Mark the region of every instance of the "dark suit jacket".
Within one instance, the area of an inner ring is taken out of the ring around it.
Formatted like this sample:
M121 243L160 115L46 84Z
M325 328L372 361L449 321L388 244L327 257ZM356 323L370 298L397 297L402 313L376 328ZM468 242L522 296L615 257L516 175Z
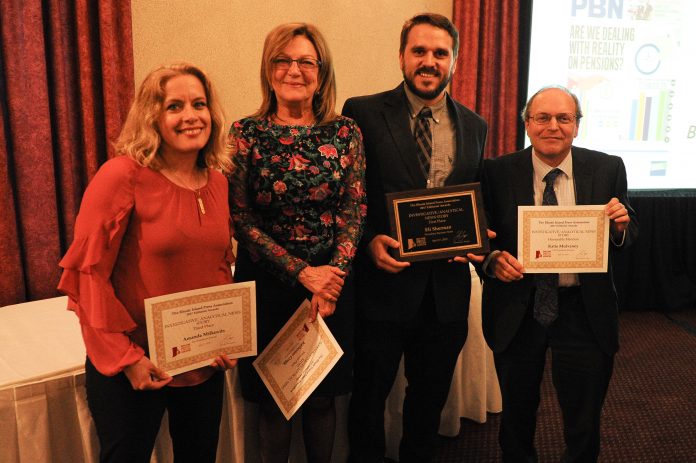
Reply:
M627 181L625 168L621 158L578 147L572 147L573 169L577 205L592 205L605 204L613 197L617 197L627 208L631 219L622 248L618 248L610 242L608 273L579 273L581 293L591 328L602 350L608 354L614 354L618 348L618 313L617 298L612 275L612 261L614 253L627 247L636 239L638 231L637 219L627 197ZM517 256L517 205L534 205L532 150L529 146L524 150L485 162L483 182L485 206L488 214L489 226L498 235L491 243L491 249L505 250ZM534 286L534 277L531 273L519 281L506 283L493 278L487 278L484 283L482 307L483 329L487 342L494 352L504 351L516 333L528 307Z
M393 90L373 95L353 98L346 101L342 113L355 120L363 133L366 158L366 175L368 207L365 229L358 255L354 262L359 312L370 320L397 321L411 320L415 315L430 280L433 287L439 321L467 320L470 291L470 276L468 266L443 260L428 262L412 263L410 267L395 275L377 269L365 251L366 245L378 234L390 234L385 193L426 188L426 181L418 165L417 148L410 126L407 98L402 84ZM446 95L448 107L456 128L456 154L452 172L446 181L446 185L475 182L480 179L487 127L484 119Z

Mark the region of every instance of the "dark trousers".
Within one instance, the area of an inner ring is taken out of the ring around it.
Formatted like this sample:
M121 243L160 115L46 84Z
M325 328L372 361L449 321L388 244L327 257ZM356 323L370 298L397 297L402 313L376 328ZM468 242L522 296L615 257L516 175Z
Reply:
M401 463L425 463L430 461L436 442L441 412L447 398L456 362L466 338L466 322L443 323L437 320L432 291L428 290L415 319L404 322L358 320L357 326L353 392L350 403L348 429L351 454L350 461L356 463L382 462L385 454L384 412L386 399L393 385L403 353L404 369L407 385L403 409L403 433L399 451Z
M559 298L559 317L546 329L533 319L531 304L517 334L506 351L495 355L495 362L502 393L503 407L499 438L504 462L536 462L537 458L534 442L537 410L540 400L540 385L542 380L547 349L551 349L552 378L563 417L563 430L566 449L562 458L562 462L596 462L600 447L600 415L613 369L613 357L600 350L589 325L579 288L561 290Z
M105 376L98 372L88 359L86 363L86 388L88 405L94 421L100 444L100 462L125 463L149 462L164 412L168 411L169 429L172 440L175 463L196 462L215 463L223 400L224 374L217 372L202 384L189 387L166 387L157 391L135 391L124 373L111 377Z

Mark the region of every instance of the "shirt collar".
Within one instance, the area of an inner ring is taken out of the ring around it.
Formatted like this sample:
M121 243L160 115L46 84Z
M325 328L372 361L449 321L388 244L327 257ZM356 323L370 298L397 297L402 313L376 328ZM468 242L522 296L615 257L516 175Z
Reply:
M409 114L411 119L415 119L425 105L422 99L412 92L405 83L403 85L409 105ZM430 107L432 111L432 116L434 121L439 124L441 119L442 113L445 110L446 106L447 95L446 95L436 103Z
M538 179L543 179L549 172L555 168L560 169L567 178L572 178L573 174L572 155L572 150L570 150L568 154L560 164L556 167L550 166L539 159L536 154L534 148L532 148L532 158L533 168L535 175Z

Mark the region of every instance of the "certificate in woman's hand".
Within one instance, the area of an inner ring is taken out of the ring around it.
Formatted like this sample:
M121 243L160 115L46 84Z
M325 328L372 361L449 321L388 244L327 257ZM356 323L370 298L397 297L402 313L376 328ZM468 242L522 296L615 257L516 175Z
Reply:
M153 363L171 375L178 374L208 365L219 355L227 355L230 359L256 355L256 311L255 282L248 282L229 284L176 293L145 299L145 309L150 358Z
M311 308L310 301L305 300L290 319L253 363L257 371L284 415L289 420L330 371L344 353L320 316L313 322L308 321Z

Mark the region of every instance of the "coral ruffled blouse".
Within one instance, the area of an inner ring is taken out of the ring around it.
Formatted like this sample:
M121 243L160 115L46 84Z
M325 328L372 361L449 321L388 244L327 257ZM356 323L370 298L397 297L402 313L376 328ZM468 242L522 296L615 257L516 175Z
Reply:
M88 357L101 374L112 376L139 360L148 350L144 306L145 298L232 282L230 266L234 259L230 245L231 233L228 203L228 184L226 178L216 170L209 170L208 183L199 191L207 213L201 214L193 191L177 186L160 173L140 165L130 158L119 156L104 163L86 190L76 222L74 241L59 265L64 269L58 289L69 296L68 308L76 313L79 318ZM170 385L181 386L198 384L213 374L212 368L206 367L176 376Z

